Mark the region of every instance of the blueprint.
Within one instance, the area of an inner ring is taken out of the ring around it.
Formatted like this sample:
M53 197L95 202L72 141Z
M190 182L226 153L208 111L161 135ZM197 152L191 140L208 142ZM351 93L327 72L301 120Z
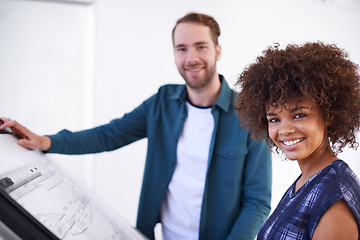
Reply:
M60 239L68 240L73 239L120 240L147 239L94 194L84 185L74 179L70 176L45 154L39 151L22 151L22 152L3 157L0 157L0 185L9 195L12 198L43 225Z

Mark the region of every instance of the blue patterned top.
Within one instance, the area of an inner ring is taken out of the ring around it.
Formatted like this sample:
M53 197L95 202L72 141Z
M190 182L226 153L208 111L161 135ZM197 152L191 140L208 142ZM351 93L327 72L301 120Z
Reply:
M295 194L293 192L297 179L286 192L279 203L277 207L272 214L266 221L261 228L258 234L258 240L269 239L274 239L278 240L285 239L297 239L295 240L311 239L318 222L326 210L333 204L340 199L344 199L353 213L360 229L360 180L344 161L340 160L336 160L307 181Z

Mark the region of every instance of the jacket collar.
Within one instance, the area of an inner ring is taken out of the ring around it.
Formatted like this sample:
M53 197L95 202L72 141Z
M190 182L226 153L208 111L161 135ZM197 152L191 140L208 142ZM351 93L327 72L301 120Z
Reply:
M228 84L223 76L219 74L220 79L221 83L221 87L219 96L215 104L215 106L217 106L223 110L223 111L228 112L230 109L230 107L232 104L233 91L230 88Z
M221 87L219 96L215 104L213 105L217 106L223 110L223 111L228 112L232 103L232 91L230 88L223 75L219 74L219 76L221 83ZM183 85L177 89L172 98L173 99L177 99L182 101L186 101L187 93L186 85L184 83Z

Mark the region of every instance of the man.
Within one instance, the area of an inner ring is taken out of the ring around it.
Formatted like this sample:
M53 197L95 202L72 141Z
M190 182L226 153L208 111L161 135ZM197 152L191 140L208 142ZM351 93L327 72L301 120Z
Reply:
M221 48L217 41L221 30L216 21L211 16L195 13L191 13L178 20L173 30L173 41L176 66L187 84L183 85L166 85L161 87L158 92L131 112L118 119L114 119L108 124L75 133L64 130L55 135L45 136L38 136L14 121L7 119L0 129L7 127L15 127L24 132L32 140L20 140L18 144L31 149L39 149L52 153L77 154L93 153L117 149L142 138L148 137L148 150L138 212L137 228L150 239L154 239L154 228L158 221L162 223L163 239L253 239L270 212L271 184L271 156L265 143L260 143L250 138L248 131L241 128L239 120L232 104L234 92L230 89L223 76L216 73L216 62L221 58Z

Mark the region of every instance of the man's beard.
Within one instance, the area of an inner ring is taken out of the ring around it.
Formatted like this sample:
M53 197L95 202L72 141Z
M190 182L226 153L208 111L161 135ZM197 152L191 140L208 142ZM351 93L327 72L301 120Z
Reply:
M210 83L216 73L216 65L213 65L211 68L207 69L205 69L206 73L207 74L203 77L205 78L198 78L192 81L187 78L185 72L183 72L179 70L180 75L182 76L186 83L186 85L195 90L196 89L200 89L204 87Z

